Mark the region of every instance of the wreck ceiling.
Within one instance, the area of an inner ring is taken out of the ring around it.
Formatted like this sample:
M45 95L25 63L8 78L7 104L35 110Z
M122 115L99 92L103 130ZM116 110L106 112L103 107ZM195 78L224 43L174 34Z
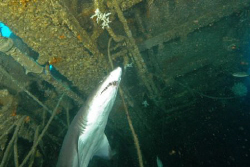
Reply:
M146 143L154 142L157 135L143 139L145 135L153 132L163 122L171 122L172 117L192 109L200 98L191 98L197 96L216 98L208 95L216 88L224 88L226 84L224 81L232 81L228 77L233 73L249 67L240 49L249 43L241 39L246 33L244 26L249 26L249 8L250 0L242 0L238 2L231 0L227 1L217 0L204 1L188 0L124 0L87 1L73 0L2 0L0 4L0 21L6 24L15 33L9 38L0 37L0 61L1 67L0 71L1 83L0 98L1 112L0 117L1 121L0 130L7 134L0 137L1 146L0 155L4 160L1 165L5 166L9 158L4 158L12 155L11 151L7 152L8 145L15 145L8 133L28 143L32 149L32 143L36 143L34 137L43 131L53 109L58 111L43 140L44 145L52 140L51 148L45 147L41 144L33 148L38 150L37 162L29 161L29 163L39 163L45 166L50 162L55 165L57 156L66 128L78 109L102 79L111 69L110 59L117 66L122 66L124 70L122 88L134 127L142 146L142 152L151 165L154 160L149 158L154 155L156 151L146 152L150 148ZM136 155L133 145L133 142L123 109L121 99L119 96L111 114L107 132L112 136L111 142L118 151L125 148L114 143L116 138L133 146L127 148L126 153ZM93 16L98 7L102 13L111 13L109 27L102 28ZM127 166L137 163L137 158L127 161ZM215 96L223 96L227 90L221 89ZM64 94L60 107L55 107L62 94ZM19 152L27 154L27 150L20 146ZM161 117L156 125L152 126L156 117ZM48 151L52 152L51 158L45 156ZM36 156L33 149L33 160ZM118 163L122 160L118 160L112 163ZM218 80L213 79L221 75ZM55 129L59 133L54 133Z

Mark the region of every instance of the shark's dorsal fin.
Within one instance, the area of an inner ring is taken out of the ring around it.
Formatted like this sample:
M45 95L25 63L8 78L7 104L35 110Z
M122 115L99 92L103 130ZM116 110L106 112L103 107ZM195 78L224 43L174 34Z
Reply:
M99 156L106 159L110 159L111 157L111 149L107 138L105 134L104 134L98 150L97 151L95 155L98 156Z

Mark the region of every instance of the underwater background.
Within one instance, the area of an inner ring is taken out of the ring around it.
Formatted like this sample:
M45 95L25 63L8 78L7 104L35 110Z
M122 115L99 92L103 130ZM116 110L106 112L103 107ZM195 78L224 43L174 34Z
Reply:
M0 2L0 167L20 167L24 166L45 167L55 167L64 138L71 122L81 106L85 106L91 92L95 91L101 81L112 71L112 67L122 67L123 71L120 87L123 93L117 95L115 103L109 117L105 132L114 154L110 160L95 156L89 163L89 167L166 167L219 167L223 166L232 167L250 167L250 35L250 0L233 1L212 0L208 1L186 0L85 0L5 0Z

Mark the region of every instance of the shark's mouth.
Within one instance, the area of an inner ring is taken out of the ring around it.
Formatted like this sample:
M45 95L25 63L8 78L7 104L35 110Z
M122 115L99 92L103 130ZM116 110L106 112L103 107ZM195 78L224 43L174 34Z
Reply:
M105 87L101 93L101 94L105 91L111 86L117 86L118 85L118 81L115 81L111 82Z

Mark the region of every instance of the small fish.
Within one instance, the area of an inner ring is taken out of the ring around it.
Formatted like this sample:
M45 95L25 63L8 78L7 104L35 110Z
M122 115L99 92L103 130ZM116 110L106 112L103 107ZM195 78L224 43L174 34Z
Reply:
M248 77L250 75L246 72L236 72L232 74L232 76L241 78L244 77Z

